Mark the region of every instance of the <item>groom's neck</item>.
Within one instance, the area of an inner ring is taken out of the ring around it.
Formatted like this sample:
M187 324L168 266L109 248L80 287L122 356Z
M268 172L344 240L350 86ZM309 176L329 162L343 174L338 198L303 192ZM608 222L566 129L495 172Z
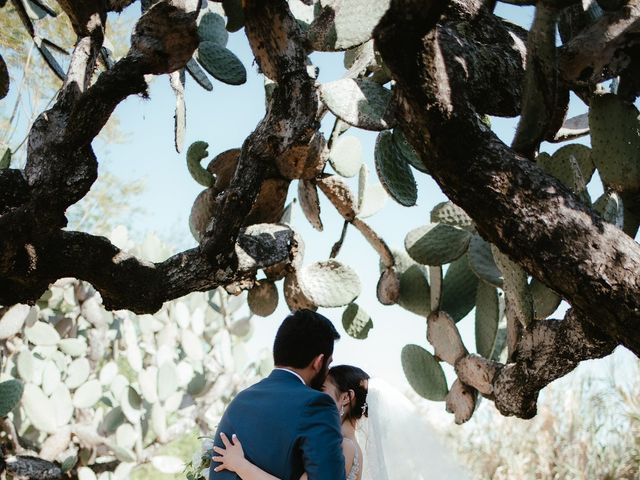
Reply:
M303 369L280 365L275 365L275 369L276 368L287 370L292 372L298 375L304 381L305 385L309 385L314 376L314 371L310 368L305 368Z

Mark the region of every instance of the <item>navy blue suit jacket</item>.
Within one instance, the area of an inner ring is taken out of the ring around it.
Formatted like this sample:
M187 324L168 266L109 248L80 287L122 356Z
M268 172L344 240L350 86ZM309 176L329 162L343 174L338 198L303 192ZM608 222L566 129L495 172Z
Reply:
M281 480L298 480L303 473L307 472L309 480L345 480L345 468L342 447L342 437L336 405L330 396L306 386L291 372L275 369L268 377L238 394L225 411L217 429L214 444L222 446L219 433L223 432L230 438L234 433L242 443L246 458L251 462ZM240 477L230 471L214 472L217 462L212 462L209 480L236 480Z

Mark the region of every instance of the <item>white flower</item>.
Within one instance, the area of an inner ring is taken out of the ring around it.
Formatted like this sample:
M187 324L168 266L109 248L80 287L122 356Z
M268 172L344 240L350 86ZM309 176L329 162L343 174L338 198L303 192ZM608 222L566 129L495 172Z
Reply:
M208 438L207 438L203 440L202 445L202 449L203 453L209 452L213 449L214 443L212 439Z

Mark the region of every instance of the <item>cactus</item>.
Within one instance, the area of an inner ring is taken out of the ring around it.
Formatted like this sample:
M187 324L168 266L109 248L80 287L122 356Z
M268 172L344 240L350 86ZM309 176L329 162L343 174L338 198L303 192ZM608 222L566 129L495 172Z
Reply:
M310 27L308 34L312 46L315 50L324 51L337 51L349 49L365 42L371 38L373 30L389 6L391 0L345 0L339 1L333 0L328 2L323 2L324 8Z
M490 244L482 239L479 235L475 234L470 240L468 253L469 257L469 265L478 278L491 285L502 288L503 283L503 278L502 273L496 264L493 255Z
M190 145L187 151L187 164L188 170L194 180L205 187L209 187L213 186L215 180L212 174L201 165L201 161L208 156L208 143L201 141L196 141Z
M495 346L500 318L499 294L496 288L484 282L480 282L477 289L475 319L475 338L476 350L478 354L486 358L490 358Z
M225 27L225 21L218 13L208 12L201 17L198 27L198 35L201 42L208 41L213 42L224 47L226 47L228 39L228 33Z
M548 173L558 179L575 193L580 193L584 191L594 172L595 168L591 155L591 149L585 145L577 144L565 145L559 149L551 156L543 152L535 159L539 166Z
M223 0L222 4L225 13L227 17L227 22L226 29L230 32L235 32L243 28L244 24L244 14L241 2L240 0Z
M343 312L342 317L342 324L347 334L356 339L367 339L369 332L373 327L373 323L369 315L357 303L350 303Z
M153 451L159 444L171 441L174 430L187 419L192 423L192 409L181 409L183 399L195 404L204 433L211 430L224 405L223 401L212 404L209 395L217 384L227 398L255 379L262 364L261 360L249 363L236 354L251 328L251 321L233 317L243 301L231 300L225 292L198 293L167 304L155 315L135 315L126 311L110 315L103 309L98 296L78 297L88 290L75 281L52 286L50 295L43 296L38 307L17 306L6 311L0 319L0 332L6 326L7 341L20 345L20 336L26 339L21 348L9 355L7 372L22 379L10 379L0 384L0 411L14 423L19 434L52 460L65 463L67 470L79 477L93 475L91 452L96 450L99 456L109 455L118 462L128 462L118 471L122 472L146 458L155 459L158 468L175 471L176 458L169 469ZM61 309L75 319L71 329ZM41 335L45 330L53 337L43 342ZM21 398L18 390L23 383L24 391ZM66 438L63 450L58 444ZM131 478L126 473L118 478Z
M408 233L405 238L405 247L410 256L417 262L424 265L432 265L436 266L446 264L458 259L467 251L471 235L468 231L457 227L440 223L435 224L430 224L413 230Z
M465 211L450 201L438 203L432 210L430 217L431 223L443 223L449 225L455 226L469 230L474 230L473 222Z
M534 306L530 288L529 287L526 273L521 267L500 251L494 246L491 247L497 264L502 272L504 277L504 290L506 298L508 317L516 319L525 327L531 323L534 317Z
M400 128L394 128L392 137L394 146L398 154L410 165L416 169L424 173L428 173L428 172L422 160L418 154L408 141Z
M475 305L477 288L479 282L477 277L470 268L467 254L466 254L450 264L444 276L442 298L440 309L446 312L457 322L466 316Z
M556 293L534 277L529 285L529 289L531 293L533 304L534 314L534 318L539 320L547 318L554 313L561 303L562 298Z
M262 280L249 291L247 299L250 310L258 316L267 317L272 314L276 310L278 303L278 292L274 282L267 280Z
M197 60L204 69L215 78L230 85L240 85L246 82L247 76L245 68L240 60L229 50L217 43L209 41L204 41L199 44L197 52Z
M605 186L617 192L638 191L640 187L640 137L639 133L640 126L638 122L639 112L635 106L612 94L596 95L592 100L589 112L589 123L591 135L592 153L592 159Z
M334 115L350 125L363 129L377 131L384 130L392 127L390 110L391 94L389 90L377 83L367 79L343 79L327 83L320 86L320 95L323 102Z
M359 171L363 162L362 145L359 139L353 136L341 136L332 146L329 156L329 161L331 165L338 174L345 177L354 177Z
M195 81L203 88L208 91L213 91L213 85L195 59L190 58L186 65L186 70Z
M0 383L0 417L6 417L19 403L24 390L24 386L22 382L14 379L11 379Z
M616 192L611 191L603 193L594 203L592 208L606 221L614 225L619 228L622 228L624 224L624 211L625 211L622 199Z
M414 206L417 200L417 186L412 172L409 166L403 157L399 156L392 142L392 132L386 131L379 134L376 142L374 155L377 174L382 184L389 195L400 204L404 206Z
M441 366L432 354L423 348L417 345L409 344L404 347L401 354L401 359L403 370L408 381L414 390L421 396L427 399L435 401L443 401L446 397L448 391L446 379Z
M300 287L305 296L315 305L325 307L337 307L346 305L350 303L358 297L361 291L361 285L357 274L349 267L335 260L330 260L326 261L316 262L302 268L299 273L298 278Z
M365 163L360 168L358 180L358 217L363 219L373 215L381 210L384 206L388 197L387 193L383 186L379 183L371 185L368 179L368 169Z

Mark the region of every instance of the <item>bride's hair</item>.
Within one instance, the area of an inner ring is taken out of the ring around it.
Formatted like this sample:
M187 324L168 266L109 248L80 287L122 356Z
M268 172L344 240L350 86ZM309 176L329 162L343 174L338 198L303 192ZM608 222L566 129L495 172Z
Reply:
M340 365L329 368L328 377L335 385L342 394L353 390L354 395L351 401L351 407L345 416L345 420L356 421L363 416L368 416L367 396L369 375L361 369L357 367L349 365Z

